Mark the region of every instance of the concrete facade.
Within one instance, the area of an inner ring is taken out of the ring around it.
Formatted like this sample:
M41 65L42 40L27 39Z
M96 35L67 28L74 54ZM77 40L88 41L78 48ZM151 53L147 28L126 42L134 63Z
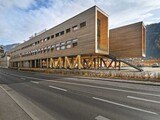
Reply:
M9 64L10 57L7 53L3 53L5 54L1 55L0 60L0 67L8 68L10 63Z

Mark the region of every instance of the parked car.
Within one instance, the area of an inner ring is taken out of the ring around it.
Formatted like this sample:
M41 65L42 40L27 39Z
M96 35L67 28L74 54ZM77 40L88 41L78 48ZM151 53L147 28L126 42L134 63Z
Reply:
M152 63L152 67L160 67L160 65L158 63L154 63L153 65Z

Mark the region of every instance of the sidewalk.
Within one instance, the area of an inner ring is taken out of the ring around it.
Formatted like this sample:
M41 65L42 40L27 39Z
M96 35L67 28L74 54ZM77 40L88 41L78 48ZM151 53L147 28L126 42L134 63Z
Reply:
M27 115L29 114L27 114L13 101L7 93L3 90L1 86L0 87L0 120L33 120Z

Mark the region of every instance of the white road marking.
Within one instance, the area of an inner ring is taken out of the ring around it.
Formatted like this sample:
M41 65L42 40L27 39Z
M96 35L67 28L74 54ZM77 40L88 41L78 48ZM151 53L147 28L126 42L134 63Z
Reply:
M19 78L22 80L27 80L24 78Z
M111 120L107 118L99 115L100 116L95 117L96 120Z
M156 103L160 104L160 101L156 101L154 100L141 98L132 96L127 96L127 98L138 100L143 101L149 102Z
M104 87L91 85L81 84L79 83L65 82L53 80L51 80L39 78L30 77L17 75L13 74L8 74L14 76L27 78L32 79L40 80L44 80L52 82L60 83L67 84L76 85L88 87L97 88L101 89L110 90L116 91L123 92L131 93L144 95L153 96L160 97L160 95L156 94L146 93L142 92L138 92L129 90L118 89L114 88Z
M51 88L52 88L59 90L67 92L66 91L68 90L54 86L48 86Z
M122 104L114 102L107 100L95 97L91 97L96 100L97 100L108 103L112 104L123 107L135 110L147 113L151 114L158 115L158 113L146 110L134 107Z
M67 82L58 81L52 80L45 80L48 81L58 83L68 84L73 85L83 86L88 87L97 88L101 89L110 90L116 91L123 92L131 93L144 95L153 96L160 97L160 95L156 94L147 93L141 92L132 91L128 90L119 89L106 87L99 86L89 85L79 83Z
M39 82L33 81L29 81L36 84L39 84Z

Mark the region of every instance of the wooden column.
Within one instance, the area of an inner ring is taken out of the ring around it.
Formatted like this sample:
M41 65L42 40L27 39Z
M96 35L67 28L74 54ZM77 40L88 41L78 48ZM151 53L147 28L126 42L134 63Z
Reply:
M42 59L38 60L40 61L40 68L42 68Z
M46 62L46 68L50 67L49 66L49 62L47 57Z

